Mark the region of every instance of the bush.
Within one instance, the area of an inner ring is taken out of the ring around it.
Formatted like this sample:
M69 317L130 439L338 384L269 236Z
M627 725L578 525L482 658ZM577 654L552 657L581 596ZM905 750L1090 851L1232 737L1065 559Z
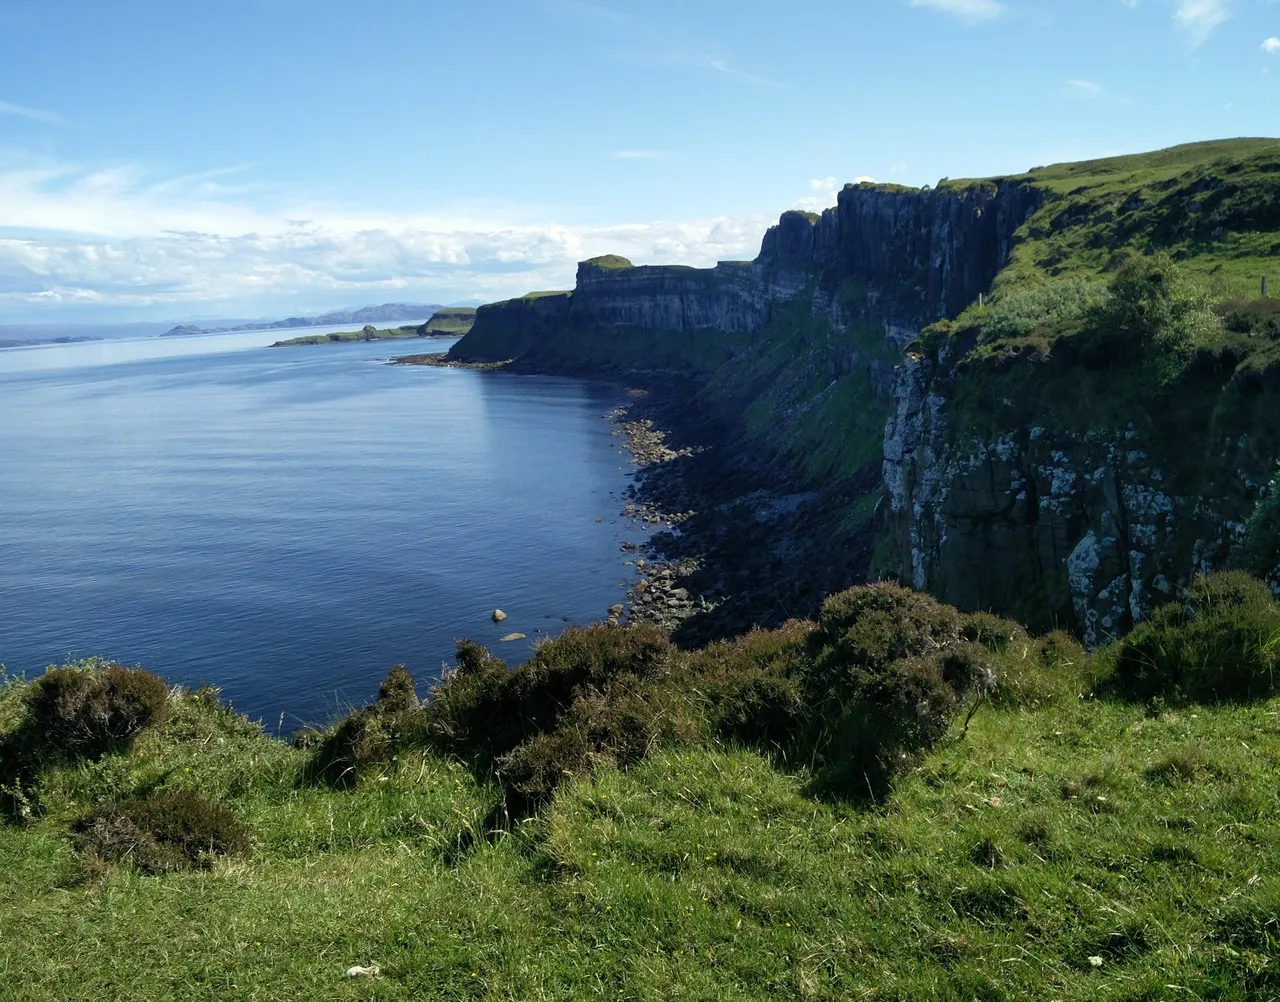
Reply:
M814 623L792 620L776 630L755 630L738 640L715 642L692 656L696 683L687 687L701 693L711 732L729 740L777 752L788 752L796 738L805 715L801 679L808 663L808 647Z
M1131 364L1149 358L1156 349L1177 367L1179 359L1189 358L1190 349L1221 330L1221 322L1214 312L1209 297L1193 285L1166 254L1130 258L1118 270L1111 281L1106 299L1088 311L1082 329L1070 346L1085 364L1100 367Z
M1129 697L1145 699L1156 697L1202 701L1236 700L1269 696L1277 691L1277 648L1280 643L1280 611L1265 584L1238 570L1197 579L1188 590L1184 601L1161 607L1122 642L1117 653L1112 685Z
M129 669L112 665L104 669L77 667L53 668L32 684L27 697L28 725L32 739L47 749L64 755L97 758L109 752L124 748L147 727L162 723L169 713L169 689L162 679L139 668Z
M1241 563L1245 569L1268 582L1274 590L1280 588L1280 476L1274 476L1261 495L1246 525L1244 536L1240 549Z
M296 746L316 748L308 767L308 778L336 787L349 787L355 784L362 769L390 760L405 733L412 731L419 718L419 705L413 678L403 665L395 665L380 684L378 699L371 706L352 712L327 735L303 733L294 738Z
M609 699L664 678L674 659L675 649L664 632L650 624L633 624L626 627L600 626L568 630L560 637L541 645L527 663L511 671L477 644L460 642L458 668L433 689L432 700L424 712L428 740L445 750L492 764L534 735L556 730L578 698L595 692Z
M1078 278L1065 278L1039 285L1016 289L997 299L992 305L983 325L981 340L986 343L997 339L1027 336L1040 327L1058 327L1065 324L1079 321L1106 301L1107 293L1106 286L1097 281Z
M127 864L149 874L187 868L207 869L217 856L246 854L250 846L247 831L229 810L190 790L146 799L132 799L104 805L76 823L72 828L74 844L79 851L106 862Z
M1228 331L1273 340L1280 340L1280 299L1265 297L1251 300L1234 299L1221 302L1216 309Z
M983 699L995 680L986 649L962 638L962 621L955 609L895 584L883 583L854 588L826 600L810 642L812 665L803 682L807 719L807 744L819 766L818 783L828 790L851 796L882 796L894 776L945 734L961 701L970 695Z

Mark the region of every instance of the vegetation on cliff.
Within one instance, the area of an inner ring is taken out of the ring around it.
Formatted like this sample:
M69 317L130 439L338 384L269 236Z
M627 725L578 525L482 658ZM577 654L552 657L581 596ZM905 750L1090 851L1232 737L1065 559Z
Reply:
M49 716L50 691L79 690L64 682L10 680L0 691L0 746L8 819L0 828L1 965L22 998L573 998L1164 999L1171 990L1214 1001L1266 998L1280 990L1275 961L1280 910L1280 706L1273 677L1277 610L1263 584L1237 576L1208 580L1185 608L1129 647L1089 655L1062 634L1035 639L1007 620L963 614L887 584L833 596L817 619L682 654L651 628L590 627L539 647L528 664L509 672L475 644L460 644L457 665L422 704L406 671L393 670L372 706L291 746L267 736L223 705L212 690L167 692L157 713L150 684L116 685L112 712L143 723L107 748L64 742L59 735L105 697L70 700ZM1257 684L1226 689L1185 685L1205 652L1241 654ZM14 772L16 734L30 733L34 714L47 723L51 750ZM111 666L73 666L94 693ZM353 965L379 968L376 977L344 977Z
M306 335L275 342L273 347L366 341L406 339L418 337L462 337L470 331L474 323L476 310L472 308L445 308L436 311L425 323L386 329L379 329L369 325L359 331L343 332L315 335Z

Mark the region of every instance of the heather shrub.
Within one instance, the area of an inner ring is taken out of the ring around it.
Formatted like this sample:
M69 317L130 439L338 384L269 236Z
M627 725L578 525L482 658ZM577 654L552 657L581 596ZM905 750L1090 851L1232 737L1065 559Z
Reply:
M1239 548L1239 559L1243 567L1255 575L1268 581L1274 590L1280 589L1280 476L1274 476L1263 491L1245 527L1244 537Z
M405 736L417 722L419 708L414 681L403 665L395 665L380 684L378 699L371 706L352 712L326 735L303 734L294 739L297 745L316 748L307 769L308 778L328 785L349 787L355 783L362 769L388 761Z
M102 861L128 865L149 874L188 868L207 869L217 856L246 854L250 847L247 831L228 809L190 790L144 799L131 799L102 805L72 827L74 845L80 852Z
M941 604L931 597L887 581L847 590L829 598L822 605L817 628L813 636L814 662L810 674L810 683L835 692L857 684L861 677L876 673L898 659L928 654L960 638L960 616L953 608Z
M1115 658L1115 670L1109 684L1131 698L1147 699L1155 697L1201 701L1233 700L1265 697L1277 691L1276 667L1280 637L1280 612L1266 584L1237 570L1200 578L1191 585L1183 601L1164 605L1120 643Z
M814 623L792 620L776 630L754 630L738 640L715 642L692 656L697 683L688 687L700 694L711 732L729 740L777 751L787 751L795 741L805 714L801 679L807 666L808 644Z
M881 797L894 776L945 734L959 706L967 699L985 699L995 680L986 648L963 638L960 614L930 597L888 582L856 588L828 598L809 643L811 664L803 683L806 711L805 743L819 768L817 783L828 791L855 797Z
M459 667L433 689L431 702L424 710L425 737L439 748L492 764L534 735L557 730L578 698L594 692L610 701L633 689L654 683L665 677L673 662L676 650L661 629L644 623L621 628L606 625L567 630L563 635L540 646L528 662L511 670L478 645L465 642L459 645Z
M28 720L26 726L30 741L44 749L65 755L95 758L125 747L148 726L164 723L169 711L169 689L162 679L139 668L129 669L112 664L104 669L71 666L51 669L32 683L27 695Z

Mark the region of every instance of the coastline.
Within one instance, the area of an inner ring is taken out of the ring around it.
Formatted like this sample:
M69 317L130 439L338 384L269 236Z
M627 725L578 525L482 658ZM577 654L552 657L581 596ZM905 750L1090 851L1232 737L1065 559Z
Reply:
M714 417L695 405L702 385L693 377L657 370L588 372L578 368L550 371L511 360L476 362L449 360L444 351L391 358L393 364L573 377L613 383L631 399L606 415L637 470L620 515L652 531L641 541L627 541L622 547L635 574L623 613L609 618L654 623L668 629L682 646L695 646L814 615L827 595L866 581L874 543L867 523L849 527L842 516L853 498L865 496L879 480L879 467L867 467L849 480L809 490L791 475L761 462Z

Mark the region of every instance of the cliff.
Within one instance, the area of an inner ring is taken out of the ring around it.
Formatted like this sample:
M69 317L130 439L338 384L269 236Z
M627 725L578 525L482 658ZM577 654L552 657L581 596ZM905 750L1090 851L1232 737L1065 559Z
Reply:
M740 467L780 494L844 485L840 526L866 528L876 543L854 573L899 576L966 609L1031 610L1096 640L1123 631L1200 572L1226 565L1269 474L1278 442L1270 362L1257 356L1270 337L1246 332L1246 341L1224 348L1217 332L1198 335L1197 357L1156 386L1148 377L1164 363L1158 352L1083 362L1069 335L1108 293L1105 282L1129 256L1166 253L1217 302L1254 295L1280 244L1280 144L1271 139L1196 144L1146 155L1034 169L1027 174L914 189L874 184L848 185L821 216L789 211L765 235L757 258L704 269L633 265L616 256L582 263L573 293L486 307L453 354L466 359L514 359L521 368L582 373L695 373L699 384L686 409L716 423ZM853 582L822 581L827 591Z

